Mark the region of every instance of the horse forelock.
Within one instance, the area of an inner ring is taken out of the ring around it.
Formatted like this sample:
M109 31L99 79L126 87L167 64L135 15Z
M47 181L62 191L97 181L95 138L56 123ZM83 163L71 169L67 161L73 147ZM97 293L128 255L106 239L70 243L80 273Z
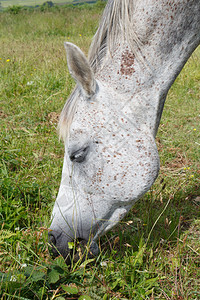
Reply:
M62 111L59 119L58 128L59 138L66 142L67 139L69 135L69 131L75 112L76 112L77 100L80 94L80 89L77 85L74 90L65 104Z
M100 70L107 55L111 54L119 43L120 42L126 41L136 57L138 52L140 43L136 33L135 32L134 27L133 17L136 4L138 0L123 0L119 1L109 0L103 13L99 27L93 39L89 52L88 58L91 66L95 74ZM59 135L65 142L68 136L70 127L76 110L77 104L77 99L81 89L75 88L75 89L66 103L61 113L59 122L58 127Z

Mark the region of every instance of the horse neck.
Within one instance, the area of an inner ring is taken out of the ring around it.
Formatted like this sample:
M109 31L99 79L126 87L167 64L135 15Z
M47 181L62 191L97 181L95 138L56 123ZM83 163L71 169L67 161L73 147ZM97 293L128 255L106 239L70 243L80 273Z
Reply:
M146 1L138 1L133 19L134 21L133 25L135 33L138 38L139 43L127 38L123 36L119 36L114 49L108 51L101 68L97 74L97 78L109 85L118 93L123 95L132 101L132 106L136 108L136 114L138 118L138 105L140 105L140 120L147 125L155 137L160 121L167 93L172 84L188 59L200 42L200 23L199 0L192 1L182 0L173 1L167 0L159 1L159 5L153 4L152 0Z

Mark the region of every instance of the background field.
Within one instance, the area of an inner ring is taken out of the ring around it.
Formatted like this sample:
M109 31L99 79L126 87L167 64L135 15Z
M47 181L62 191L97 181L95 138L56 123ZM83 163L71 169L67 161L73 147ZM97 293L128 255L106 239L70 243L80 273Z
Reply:
M10 6L16 5L25 6L32 6L41 5L45 2L48 2L44 0L1 0L0 3L1 3L1 7L6 8ZM53 2L55 4L69 4L74 3L74 4L78 3L91 2L97 2L95 1L91 0L86 1L82 0L54 0L50 2Z
M44 11L20 11L16 14L5 12L0 14L0 62L1 70L0 93L1 140L0 155L1 160L0 201L0 299L137 299L170 299L183 300L199 299L200 275L199 267L200 235L199 227L200 223L200 132L199 128L200 110L199 96L200 92L200 49L198 48L189 61L169 92L157 137L157 141L161 162L161 169L159 177L149 193L135 205L127 217L114 229L99 241L101 252L96 261L80 263L67 267L61 258L54 260L49 255L47 243L47 230L49 225L50 215L59 187L64 151L63 145L58 139L56 131L58 116L75 83L68 74L63 42L67 40L77 44L86 54L97 27L103 6L99 4L89 7L48 9Z

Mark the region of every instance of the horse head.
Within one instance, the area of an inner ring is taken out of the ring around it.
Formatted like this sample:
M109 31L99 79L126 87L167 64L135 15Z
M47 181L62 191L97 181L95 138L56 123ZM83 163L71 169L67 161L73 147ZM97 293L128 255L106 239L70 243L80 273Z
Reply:
M72 76L77 81L77 86L63 111L60 120L60 131L65 143L65 152L62 179L58 196L52 214L52 220L50 238L56 248L56 252L66 256L69 251L68 243L75 240L82 241L89 241L91 252L95 254L99 251L94 241L122 219L136 200L140 198L151 186L157 177L159 166L159 160L155 141L150 130L145 124L145 120L139 122L134 116L133 97L127 93L115 91L109 84L96 79L87 59L80 49L71 43L66 43L68 67Z

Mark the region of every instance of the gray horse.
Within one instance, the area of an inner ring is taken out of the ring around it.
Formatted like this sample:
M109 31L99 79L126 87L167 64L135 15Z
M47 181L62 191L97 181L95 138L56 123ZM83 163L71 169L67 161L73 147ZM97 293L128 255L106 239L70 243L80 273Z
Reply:
M200 42L200 5L199 0L120 0L109 0L103 14L101 22L91 45L88 60L78 47L70 43L65 43L69 71L78 84L66 103L61 114L59 124L60 135L65 143L65 153L61 184L52 214L52 220L49 233L49 239L55 255L61 254L67 259L70 252L69 248L70 242L77 241L81 244L85 245L89 252L89 257L98 253L97 239L121 220L140 197L149 190L157 177L159 170L159 159L155 139L160 121L167 92L188 59Z

